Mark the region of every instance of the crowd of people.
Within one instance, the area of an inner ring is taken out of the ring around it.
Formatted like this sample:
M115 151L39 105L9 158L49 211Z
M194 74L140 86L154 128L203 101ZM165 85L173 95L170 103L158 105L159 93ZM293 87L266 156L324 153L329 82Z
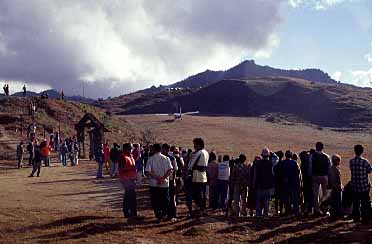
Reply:
M316 143L315 148L308 151L304 151L297 155L289 150L285 152L279 151L273 152L266 148L262 150L261 155L255 157L250 163L243 153L236 158L225 155L218 155L215 151L207 152L204 147L204 141L200 137L193 140L194 150L187 150L166 144L158 144L142 146L138 144L133 145L126 143L121 148L115 143L111 150L107 142L98 151L96 157L98 168L97 178L103 178L102 169L106 162L111 162L111 176L119 175L120 180L124 188L123 211L125 217L130 218L137 216L136 186L143 183L143 176L148 180L151 204L158 222L164 219L177 220L177 207L180 202L180 194L184 194L189 217L196 217L205 215L207 209L219 212L232 217L247 216L268 218L273 215L283 216L288 215L302 216L300 215L329 216L333 218L344 218L349 217L358 222L368 223L371 215L370 190L369 175L372 171L370 163L362 157L364 149L360 144L354 147L355 156L349 163L352 180L343 186L341 178L340 165L342 161L339 155L328 156L324 151L324 145L320 142Z
M46 167L50 167L52 162L51 157L51 153L56 152L59 156L59 160L62 166L67 166L68 159L72 167L78 165L79 159L79 145L75 137L69 137L64 140L61 140L60 133L57 131L49 136L49 140L45 139L39 142L36 138L36 126L33 122L28 129L28 135L29 141L27 145L25 146L24 142L20 142L17 147L16 152L17 159L18 163L18 169L23 168L23 164L25 154L28 153L28 165L32 167L32 171L29 177L33 177L36 172L36 177L40 177L42 163Z
M369 174L372 173L372 168L368 160L362 157L364 149L361 144L354 147L355 157L349 161L351 180L345 186L342 184L340 166L342 160L339 155L328 156L324 151L324 145L318 141L313 149L296 154L289 150L273 152L266 148L250 162L243 153L236 158L225 155L217 155L216 151L207 152L202 138L193 139L194 149L184 149L166 144L140 145L127 143L120 146L116 143L110 146L108 142L99 146L94 156L98 164L97 179L104 178L104 167L111 177L118 177L124 189L123 212L126 218L137 217L137 200L136 193L138 186L148 182L151 203L155 216L159 222L165 219L172 221L177 220L177 207L183 198L190 217L198 217L207 214L207 209L232 217L247 216L268 218L273 215L283 216L290 215L300 216L302 215L329 216L333 218L343 218L348 217L358 222L369 223L371 216L370 187ZM30 136L30 141L26 148L29 154L29 165L33 166L31 177L36 173L39 178L41 165L50 166L50 156L52 151L59 152L61 164L66 167L68 159L72 166L78 165L79 146L75 138L71 137L62 141L58 132L50 136L49 141L44 139L40 144L34 137L34 132ZM23 143L17 146L18 168L22 167L23 155L25 151Z

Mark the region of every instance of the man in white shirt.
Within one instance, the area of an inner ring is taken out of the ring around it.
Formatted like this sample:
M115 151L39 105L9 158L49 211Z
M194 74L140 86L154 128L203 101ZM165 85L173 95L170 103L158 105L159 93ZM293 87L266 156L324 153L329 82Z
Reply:
M224 211L225 212L227 207L226 204L229 185L230 173L230 158L227 154L223 156L223 161L219 163L218 164L218 171L217 186L217 190L218 208Z
M163 144L162 147L161 153L165 156L167 156L171 162L173 170L170 176L169 177L169 199L170 199L169 203L168 216L169 220L174 221L176 221L176 203L175 199L176 191L175 176L177 169L178 171L177 164L177 163L173 154L170 150L171 147L167 144Z
M204 142L202 138L195 138L193 141L195 151L192 156L192 158L188 166L188 170L192 172L192 188L193 198L197 207L197 211L200 211L200 214L204 214L204 210L206 206L206 195L207 173L207 169L209 158L209 154L204 148Z
M173 168L170 159L166 156L161 154L161 144L154 144L153 146L154 156L150 157L147 163L145 171L149 177L150 193L151 203L155 216L159 222L168 214L169 202L169 176L173 173Z

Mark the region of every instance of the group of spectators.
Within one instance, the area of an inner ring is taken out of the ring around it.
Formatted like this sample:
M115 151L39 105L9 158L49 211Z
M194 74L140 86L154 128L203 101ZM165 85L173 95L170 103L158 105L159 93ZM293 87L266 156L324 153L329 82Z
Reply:
M268 218L273 215L298 215L310 214L317 216L329 216L333 218L351 217L356 222L368 223L371 217L370 186L369 174L372 173L372 168L368 160L362 157L364 150L363 145L356 145L354 149L355 157L349 161L351 179L344 187L341 178L340 165L342 161L339 155L328 156L324 151L323 143L317 142L314 149L303 151L298 155L289 150L285 152L280 151L274 152L266 148L249 163L244 153L235 158L225 155L219 155L214 151L209 152L205 150L204 140L196 137L193 141L194 150L187 150L166 144L140 145L127 143L120 146L115 142L111 148L109 143L100 146L94 155L98 165L97 178L104 178L104 167L111 177L119 177L124 189L123 212L126 218L137 217L136 188L148 181L151 203L155 216L159 222L164 219L177 220L177 207L183 194L190 218L205 215L207 209L219 212L231 217L250 216ZM78 164L79 145L74 137L61 141L58 134L52 134L48 142L45 138L41 143L32 137L26 148L29 154L29 164L34 167L29 177L40 176L40 169L43 161L46 167L50 166L50 156L52 151L60 152L62 165L66 167L68 158L73 166ZM18 167L21 168L25 149L22 142L17 146Z
M112 161L111 175L115 176L117 171L125 191L123 201L123 208L124 216L128 218L137 217L136 186L144 175L148 180L151 203L156 219L160 221L167 219L172 221L177 219L177 206L180 201L180 194L184 194L189 216L192 217L205 215L207 209L219 211L227 216L253 216L267 218L273 215L299 215L310 214L316 216L329 216L333 218L340 218L351 217L354 221L368 223L371 217L370 184L368 176L372 171L370 163L362 157L364 149L360 144L354 147L355 157L349 161L351 176L351 181L342 186L340 166L341 158L338 154L330 157L323 151L324 147L321 142L316 143L315 149L301 152L299 156L289 150L285 152L279 151L273 152L266 148L249 163L244 153L233 159L229 155L219 156L213 151L209 153L204 149L204 141L200 137L193 140L194 150L186 150L165 144L146 145L142 147L138 144L134 146L128 143L124 144L121 149L116 143L110 151L108 144L102 146L102 151L98 152L96 157L99 167L97 177L102 178L102 168L107 158L107 154ZM271 199L274 205L270 209Z
M29 135L29 143L25 146L24 142L20 142L17 147L16 153L18 164L19 169L23 167L24 155L28 152L28 165L33 167L32 172L28 177L33 177L35 173L39 178L42 164L47 167L51 166L51 153L54 152L59 153L60 161L63 166L67 166L68 159L72 166L78 165L79 146L77 141L75 137L70 137L62 141L60 137L60 133L56 132L51 134L49 140L43 139L40 143L36 138L36 127L33 122Z

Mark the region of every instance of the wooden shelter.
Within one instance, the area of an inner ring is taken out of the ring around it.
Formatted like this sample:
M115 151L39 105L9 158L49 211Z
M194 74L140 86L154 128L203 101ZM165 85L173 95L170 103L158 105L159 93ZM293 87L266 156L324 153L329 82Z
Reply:
M104 144L104 133L107 132L111 132L105 128L103 123L100 122L94 115L90 113L86 113L84 116L75 126L79 148L83 149L79 151L79 156L80 157L86 158L85 141L85 130L86 128L89 135L90 148L89 149L89 158L93 160L95 153L100 145Z

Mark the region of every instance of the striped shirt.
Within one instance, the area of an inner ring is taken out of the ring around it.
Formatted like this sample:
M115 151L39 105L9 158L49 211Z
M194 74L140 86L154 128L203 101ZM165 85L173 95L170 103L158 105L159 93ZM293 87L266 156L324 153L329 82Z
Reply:
M351 183L353 191L358 192L364 192L369 190L371 186L368 174L372 173L372 168L369 162L365 159L361 157L356 156L356 157L350 160L351 179Z

